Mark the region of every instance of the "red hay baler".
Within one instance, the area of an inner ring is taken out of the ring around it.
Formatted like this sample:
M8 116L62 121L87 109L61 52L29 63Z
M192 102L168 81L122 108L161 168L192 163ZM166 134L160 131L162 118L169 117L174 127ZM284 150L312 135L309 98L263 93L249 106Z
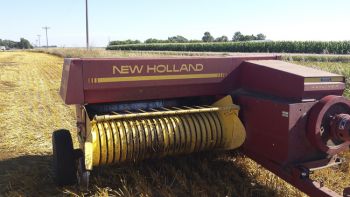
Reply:
M69 131L63 129L53 132L53 153L56 182L60 185L74 184L77 180L84 187L88 186L90 172L94 166L133 162L170 155L187 154L195 152L213 150L228 150L237 148L252 159L310 196L335 196L339 195L322 185L310 179L309 175L314 171L340 164L344 161L336 155L341 152L348 150L350 143L350 101L342 96L345 86L345 80L343 76L281 61L277 56L237 56L230 57L151 58L75 59L65 59L63 70L60 94L66 104L76 106L78 137L80 148L74 150Z

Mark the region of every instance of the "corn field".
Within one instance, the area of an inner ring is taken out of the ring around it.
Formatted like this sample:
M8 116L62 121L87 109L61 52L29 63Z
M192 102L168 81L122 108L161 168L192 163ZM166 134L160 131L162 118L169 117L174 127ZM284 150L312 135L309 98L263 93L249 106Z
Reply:
M206 52L255 52L290 53L305 53L328 54L350 54L350 41L330 41L328 42L318 41L264 41L262 42L232 42L192 43L166 43L144 44L113 45L107 47L108 50L133 50L156 51L193 51L197 52L201 51Z

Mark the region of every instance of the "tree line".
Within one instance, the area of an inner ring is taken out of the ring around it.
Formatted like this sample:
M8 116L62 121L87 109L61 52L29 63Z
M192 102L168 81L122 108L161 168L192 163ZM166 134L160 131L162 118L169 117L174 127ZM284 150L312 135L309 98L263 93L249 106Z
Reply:
M28 40L24 39L25 38L20 38L20 41L18 42L10 40L4 40L0 39L0 46L4 46L9 49L14 49L12 48L21 49L32 49L33 47Z
M211 34L210 32L205 32L201 40L190 40L180 35L169 37L165 40L160 39L150 38L144 41L144 43L148 44L149 43L191 43L212 42L228 42L230 41L235 42L244 41L265 40L266 38L265 34L260 33L256 35L245 35L238 31L239 32L235 32L232 38L233 39L230 39L226 36L225 35L215 38ZM109 45L123 45L135 44L139 44L143 43L139 40L133 40L129 39L127 40L121 40L113 41L109 42Z

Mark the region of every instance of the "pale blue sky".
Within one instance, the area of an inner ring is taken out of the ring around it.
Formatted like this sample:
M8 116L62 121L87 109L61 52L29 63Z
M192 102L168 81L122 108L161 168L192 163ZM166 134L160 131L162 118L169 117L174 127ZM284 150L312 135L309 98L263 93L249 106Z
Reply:
M231 38L235 31L240 31L244 34L251 34L264 33L268 39L277 40L350 40L350 0L240 0L217 0L213 1L205 0L178 0L174 1L164 0L89 0L90 40L92 46L105 46L109 40L138 39L142 41L149 38L165 39L169 36L182 35L190 39L200 39L205 31L209 31L215 37L225 35ZM44 44L45 33L42 27L46 25L52 27L49 31L49 44L70 47L85 46L85 0L0 0L0 39L6 39L17 40L21 37L27 38L30 42L35 43L37 39L37 34L41 34L41 43Z

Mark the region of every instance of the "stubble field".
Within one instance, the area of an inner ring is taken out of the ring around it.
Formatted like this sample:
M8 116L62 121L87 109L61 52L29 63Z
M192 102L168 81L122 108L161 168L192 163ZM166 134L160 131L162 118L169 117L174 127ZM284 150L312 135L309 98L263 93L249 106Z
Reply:
M208 152L187 156L169 157L159 160L150 160L139 163L120 166L105 166L94 169L91 179L91 189L87 192L82 192L76 187L59 188L53 184L51 162L52 153L51 146L51 134L54 129L65 128L71 131L76 146L75 112L73 107L64 105L58 93L61 77L63 58L48 54L20 51L16 52L0 52L0 196L151 196L301 196L305 195L237 151L225 152ZM319 180L323 180L326 186L339 192L345 187L350 185L349 170L349 164L345 164L336 169L328 169L318 172L314 177ZM305 62L296 63L315 67L339 73L350 76L350 63L330 62ZM143 55L152 56L160 54L146 54L119 52L115 52L110 56L136 56ZM344 157L350 159L350 154L345 152ZM91 56L100 56L95 54ZM346 96L350 95L346 92Z

